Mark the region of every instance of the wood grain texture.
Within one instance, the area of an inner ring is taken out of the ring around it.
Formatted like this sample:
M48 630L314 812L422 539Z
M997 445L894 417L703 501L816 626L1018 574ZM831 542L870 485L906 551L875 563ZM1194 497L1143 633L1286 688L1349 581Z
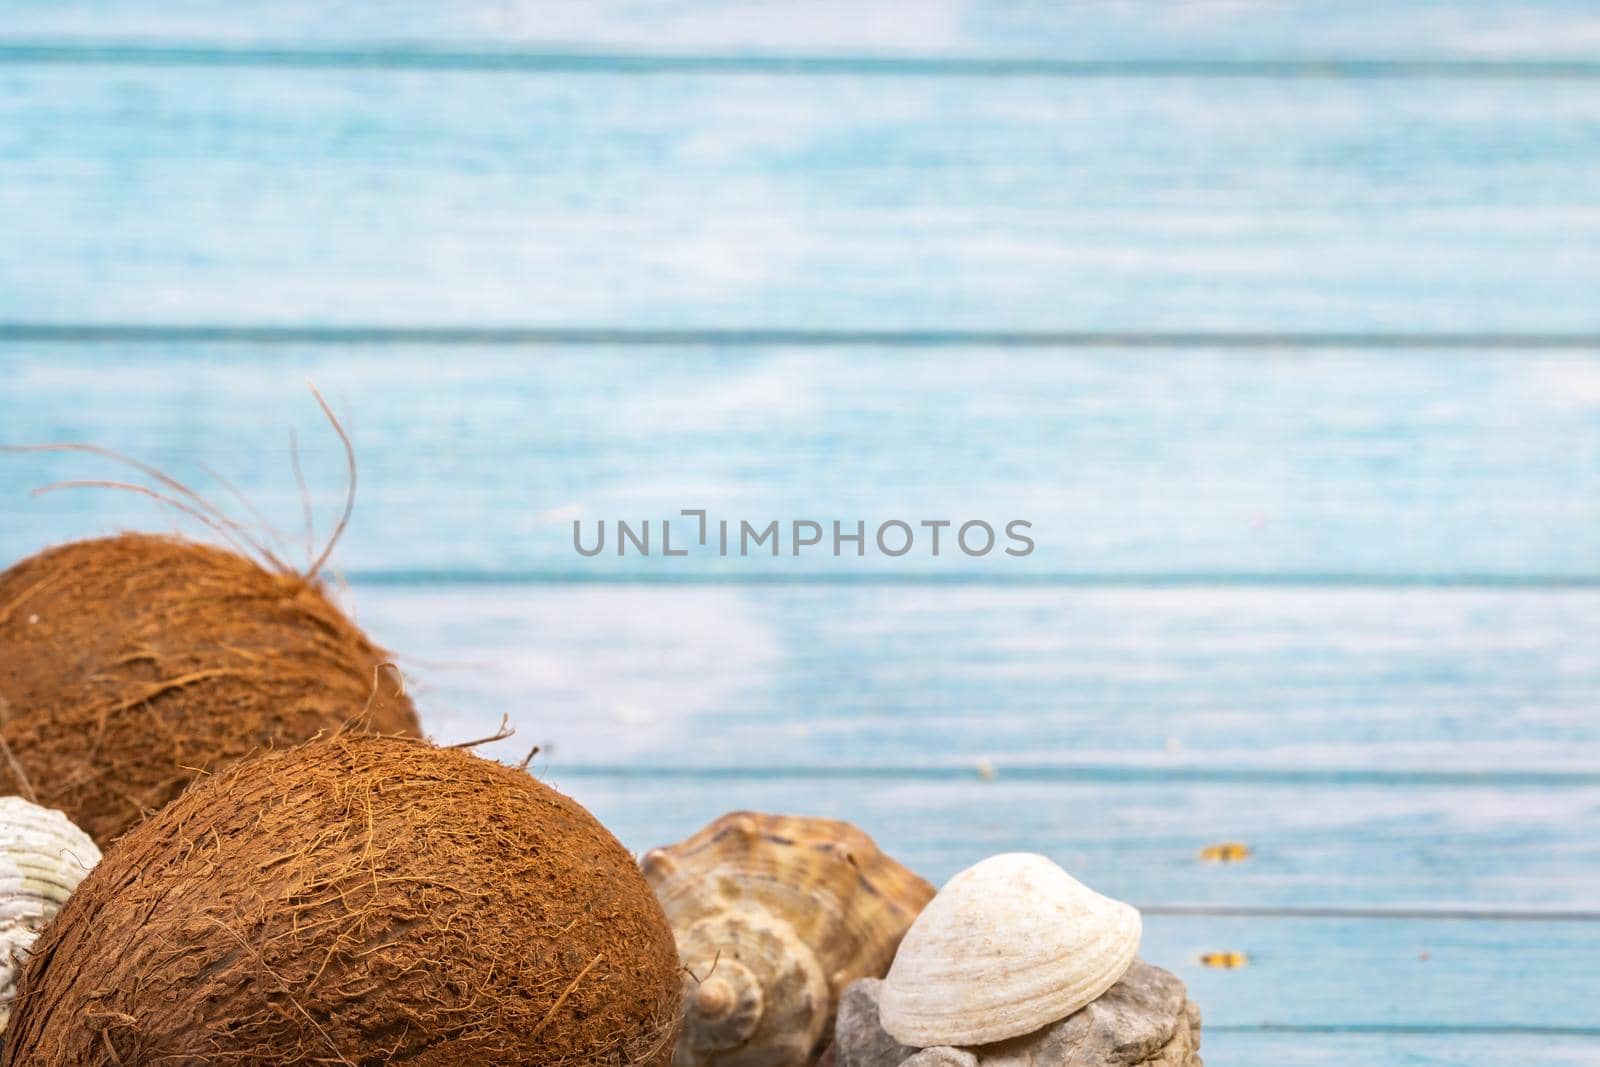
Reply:
M1096 590L917 587L532 587L361 587L354 596L359 619L411 669L430 714L430 727L451 741L491 734L504 711L524 732L500 751L514 758L535 742L570 763L648 767L891 768L970 770L981 757L1007 767L1123 767L1181 774L1187 769L1279 770L1358 782L1362 775L1489 775L1534 772L1592 776L1600 751L1593 699L1600 686L1600 596L1591 591Z
M688 329L1139 331L1599 333L1600 80L1153 77L944 79L918 76L572 73L235 69L9 63L0 78L0 321Z
M1275 1033L1224 1031L1213 1028L1205 1031L1202 1051L1207 1061L1230 1067L1350 1067L1353 1063L1368 1067L1501 1067L1511 1064L1536 1063L1553 1067L1590 1067L1600 1059L1600 1037L1541 1033L1503 1034L1476 1032L1445 1032L1429 1029L1416 1033L1352 1033L1329 1031Z
M302 384L313 379L347 419L361 462L357 515L337 563L362 577L772 578L1151 581L1596 582L1600 570L1600 355L1557 351L948 348L932 352L875 348L375 345L14 342L0 345L0 440L10 443L82 440L122 450L208 485L207 463L233 481L275 522L299 535L301 510L289 459L288 428L297 428L324 531L341 503L343 456ZM106 476L116 468L77 457L0 456L0 559L17 559L53 542L163 522L145 500L111 492L29 497L28 489L57 479ZM881 522L1031 520L1037 548L1028 558L963 556L948 529L935 559L924 527L910 555L832 556L832 543L793 557L789 521ZM707 548L682 559L661 556L660 520L675 517L679 549L698 526L678 513L699 506L733 522L732 559ZM653 556L616 556L616 520L654 521ZM738 521L785 523L779 559L765 545L738 558ZM572 521L581 520L589 546L599 519L611 528L608 552L591 560L572 549Z
M1063 772L1054 781L1014 780L1003 765L993 782L973 774L926 777L766 770L650 777L629 769L616 773L582 773L556 751L535 763L543 778L589 807L631 848L639 851L681 839L730 809L812 814L855 822L898 858L938 883L987 855L1011 851L1043 852L1095 888L1154 911L1245 909L1241 923L1276 909L1471 915L1581 913L1595 919L1600 884L1600 789L1595 784L1538 786L1322 783L1310 778L1269 783L1146 778L1127 779ZM1202 862L1201 849L1226 840L1241 842L1253 851L1243 863ZM538 714L512 714L525 726Z
M1141 955L1180 974L1211 1026L1303 1026L1509 1029L1542 1027L1600 1032L1600 1008L1577 976L1592 972L1594 954L1600 949L1600 924L1465 921L1177 918L1154 916L1147 921ZM1243 952L1252 964L1239 970L1216 970L1198 965L1200 954L1221 950Z
M402 653L430 734L450 742L485 736L507 715L518 736L483 751L514 762L538 743L538 769L590 807L636 850L680 838L729 808L805 812L855 820L928 875L941 879L987 853L1044 850L1095 884L1140 903L1304 907L1589 909L1600 896L1600 780L1593 778L1594 596L1588 593L940 590L537 588L357 588L361 621ZM1244 840L1257 854L1245 865L1203 865L1199 849L1221 840Z
M1071 3L938 0L843 2L624 2L553 4L529 0L471 0L447 4L404 2L323 4L308 0L224 4L214 0L151 4L134 0L13 0L7 5L5 36L97 41L134 39L235 45L473 46L500 51L514 46L542 50L754 54L810 52L851 55L983 58L1260 60L1387 56L1396 58L1591 59L1600 31L1591 6L1575 0L1499 3L1388 3L1372 0L1335 4L1304 0L1267 4L1135 4L1101 1Z

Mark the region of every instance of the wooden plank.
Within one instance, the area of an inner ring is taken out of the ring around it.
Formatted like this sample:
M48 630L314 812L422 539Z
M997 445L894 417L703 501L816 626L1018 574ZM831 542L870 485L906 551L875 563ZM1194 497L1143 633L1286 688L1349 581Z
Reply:
M1596 582L1600 570L1600 354L1564 351L1285 349L1030 349L972 346L930 352L864 347L269 345L180 342L66 344L0 343L0 438L11 443L82 439L129 452L203 485L207 462L232 480L281 526L299 532L301 510L288 456L288 429L297 428L324 530L342 502L343 458L301 383L314 379L345 415L361 454L358 512L337 562L360 576L635 578L853 578L1026 581L1445 581ZM28 497L29 488L58 479L104 476L115 468L78 457L0 457L0 559L16 559L52 542L163 521L145 500L111 492ZM1034 553L1011 558L1003 536L986 557L964 556L947 528L936 559L924 520L1031 521ZM916 548L889 558L868 538L865 558L833 555L831 522L880 524L893 518L912 523ZM660 521L673 517L678 550L699 532L686 507L732 522L731 557L696 545L686 558L661 556ZM616 556L616 520L654 524L653 555ZM739 521L783 526L779 558L768 542L739 557ZM792 520L828 523L824 545L793 556ZM573 521L592 547L596 522L609 523L608 551L592 559L573 551Z
M1449 1028L1581 1030L1600 1037L1600 1013L1591 991L1596 953L1600 951L1600 923L1222 918L1153 916L1147 920L1141 952L1146 958L1181 975L1209 1023L1219 1027L1250 1026ZM1238 951L1250 957L1251 965L1237 970L1217 970L1199 965L1200 954L1219 950Z
M448 4L401 2L330 7L308 0L164 3L158 12L135 0L10 0L5 31L12 38L181 41L233 45L433 45L643 53L815 53L882 56L1062 58L1084 60L1171 58L1200 60L1327 59L1331 57L1589 59L1600 33L1591 7L1577 0L1506 3L1386 3L1380 2L1171 5L1004 3L964 0L780 3L769 2L662 4L632 2L551 4L527 0L473 0Z
M1182 774L1190 770L1315 771L1328 780L1361 781L1364 774L1592 773L1600 758L1600 725L1592 711L1600 683L1600 597L1594 591L1150 589L942 587L401 586L357 589L358 617L411 669L439 736L452 741L489 734L506 712L524 733L503 754L540 742L564 764L682 767L935 768L969 773L981 757L1014 774L1031 767L1109 767Z
M1504 1067L1509 1064L1539 1063L1560 1067L1590 1067L1600 1059L1600 1037L1543 1033L1503 1034L1475 1032L1367 1033L1314 1032L1267 1033L1208 1030L1204 1034L1202 1051L1207 1061L1234 1067L1347 1067L1353 1063L1368 1067L1416 1067L1420 1065L1448 1065L1452 1067Z
M1148 777L1140 779L1064 774L1052 781L1017 781L1002 771L996 780L772 771L761 766L720 775L688 771L674 776L584 772L557 754L537 757L535 767L546 780L591 808L630 848L640 851L684 838L725 811L739 809L812 814L855 822L892 854L937 883L989 854L1019 850L1046 853L1089 884L1146 908L1169 911L1199 908L1379 910L1439 914L1593 912L1600 895L1600 792L1596 784L1536 786L1324 783L1311 778L1263 782ZM1241 841L1253 851L1243 863L1203 862L1201 849L1225 841ZM544 710L508 711L536 737ZM515 746L501 746L501 755L515 763Z
M1600 79L1408 78L1284 79L1275 77L959 78L838 74L572 73L235 69L15 63L0 84L0 229L0 322L112 323L911 331L1184 331L1600 334L1600 138Z

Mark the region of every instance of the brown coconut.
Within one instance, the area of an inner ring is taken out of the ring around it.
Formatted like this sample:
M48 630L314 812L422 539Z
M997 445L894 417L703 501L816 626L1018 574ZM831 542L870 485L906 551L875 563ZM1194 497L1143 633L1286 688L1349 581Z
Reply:
M0 573L0 731L16 761L0 760L0 793L26 791L16 772L20 765L43 806L60 809L103 845L178 795L197 774L217 770L255 751L295 745L350 723L376 732L419 734L416 712L382 665L387 657L333 604L317 580L271 570L235 552L178 538L129 534L54 547Z
M544 1067L664 1066L670 1061L680 985L674 935L630 854L584 808L525 773L458 750L397 738L345 735L249 760L190 787L179 799L123 837L78 889L34 948L7 1038L8 1064L282 1064L540 1065Z

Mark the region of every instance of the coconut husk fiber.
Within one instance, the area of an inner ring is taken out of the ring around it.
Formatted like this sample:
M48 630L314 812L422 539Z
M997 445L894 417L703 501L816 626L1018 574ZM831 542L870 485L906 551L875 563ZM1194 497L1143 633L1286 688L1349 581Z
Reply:
M173 537L126 534L54 547L0 573L0 732L15 760L0 760L0 792L34 792L41 805L62 810L103 846L176 796L193 778L261 750L295 745L350 724L375 732L419 734L417 715L384 662L388 658L328 599L318 579L268 569L234 551Z
M629 853L581 806L525 773L461 751L399 738L343 735L252 759L191 786L179 799L123 837L77 890L34 948L7 1038L7 1064L73 1065L279 1064L538 1065L542 1067L666 1067L675 1035L680 978L673 932Z

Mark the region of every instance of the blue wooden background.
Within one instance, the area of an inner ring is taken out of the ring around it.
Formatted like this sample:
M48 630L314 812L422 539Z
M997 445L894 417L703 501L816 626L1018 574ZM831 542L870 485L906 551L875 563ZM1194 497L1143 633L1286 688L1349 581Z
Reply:
M540 743L539 771L592 807L636 849L680 838L731 806L849 817L935 880L999 849L1045 850L1090 883L1147 909L1146 956L1181 973L1206 1011L1208 1062L1240 1065L1600 1063L1600 156L1600 12L1587 2L1101 3L635 3L10 0L0 8L0 440L94 440L205 483L213 466L294 536L302 522L287 437L295 429L323 529L340 501L342 459L301 384L314 379L352 429L362 460L359 512L337 559L359 619L403 658L430 731L443 741L482 736L507 713L520 733L492 751L511 758ZM734 518L1030 518L1040 547L1027 559L577 559L570 520L659 517L686 506ZM168 520L120 494L27 495L36 483L112 472L82 457L36 456L0 462L0 562L63 539ZM1204 863L1201 848L1228 839L1250 845L1243 863ZM1247 954L1239 970L1203 965L1218 950Z

